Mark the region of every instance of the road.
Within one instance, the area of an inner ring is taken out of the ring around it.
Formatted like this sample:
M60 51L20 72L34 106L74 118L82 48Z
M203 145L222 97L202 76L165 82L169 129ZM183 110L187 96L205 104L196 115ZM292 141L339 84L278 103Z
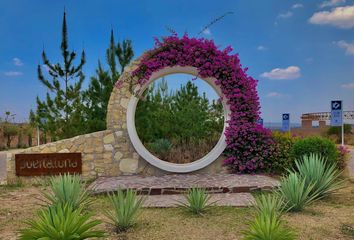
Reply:
M350 152L351 158L348 163L349 174L350 178L353 178L354 180L354 148L350 149Z

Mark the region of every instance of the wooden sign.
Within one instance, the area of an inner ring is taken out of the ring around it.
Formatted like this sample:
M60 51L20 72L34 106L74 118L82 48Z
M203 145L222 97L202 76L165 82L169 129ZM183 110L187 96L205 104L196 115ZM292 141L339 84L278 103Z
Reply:
M55 175L67 173L74 174L82 174L82 164L81 153L36 153L32 154L15 154L16 176L32 176Z

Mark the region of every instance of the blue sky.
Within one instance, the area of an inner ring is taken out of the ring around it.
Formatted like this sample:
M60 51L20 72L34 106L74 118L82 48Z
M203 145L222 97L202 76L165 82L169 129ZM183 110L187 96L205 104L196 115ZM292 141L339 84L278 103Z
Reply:
M98 59L104 60L110 29L114 29L116 40L127 38L132 40L136 57L153 46L153 37L168 35L167 26L174 29L180 34L186 32L195 37L201 29L213 19L229 11L235 12L212 26L200 36L213 39L221 48L230 45L240 54L241 63L249 68L248 74L259 80L258 89L261 101L262 115L265 121L280 121L281 113L290 111L293 122L299 122L301 113L305 112L328 111L331 99L343 99L345 110L354 110L354 0L289 1L279 0L221 0L217 1L207 0L181 0L177 1L159 0L102 1L84 0L69 1L9 0L0 0L0 116L8 110L16 114L16 120L21 121L27 118L29 110L35 107L35 97L44 95L46 90L37 79L36 66L41 63L41 52L44 47L51 62L60 61L60 47L62 17L64 6L66 6L70 48L80 52L84 47L87 57L87 63L84 68L87 86L90 77L94 74Z

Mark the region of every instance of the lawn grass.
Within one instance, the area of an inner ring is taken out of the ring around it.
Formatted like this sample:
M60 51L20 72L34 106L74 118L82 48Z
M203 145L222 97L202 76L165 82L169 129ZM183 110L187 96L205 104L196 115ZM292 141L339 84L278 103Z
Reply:
M113 228L106 222L107 220L103 214L102 209L110 207L106 197L100 196L95 198L96 202L89 208L95 215L95 217L104 221L99 227L108 233L106 239L195 239L215 239L219 240L234 239L242 239L241 231L246 228L246 223L253 218L253 208L216 207L212 208L203 216L195 216L178 208L171 208L163 209L153 208L144 209L138 219L138 224L125 233L113 234ZM301 213L286 213L283 218L286 225L298 234L299 239L308 240L326 239L331 240L354 239L347 231L343 230L343 225L354 226L354 183L348 182L346 188L339 191L339 193L318 202L311 206ZM23 220L33 217L35 211L40 207L39 203L40 187L25 187L7 188L1 187L0 192L0 239L16 239L16 231L23 226Z

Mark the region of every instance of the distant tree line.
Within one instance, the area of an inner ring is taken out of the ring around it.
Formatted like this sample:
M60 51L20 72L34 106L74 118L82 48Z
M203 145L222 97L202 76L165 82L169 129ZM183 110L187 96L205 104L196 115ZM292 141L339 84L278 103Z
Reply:
M23 148L22 147L32 146L32 140L34 129L30 124L26 123L14 123L14 115L10 111L6 111L5 113L5 117L4 118L0 118L0 137L2 140L0 146L0 150L12 148L11 147ZM13 141L17 138L17 145L15 141L16 146L13 145Z
M62 27L62 37L60 49L61 49L62 61L57 63L52 63L48 58L44 50L42 53L43 65L38 65L38 79L47 89L47 93L45 99L36 98L37 108L30 111L30 122L37 126L53 140L68 138L78 135L102 130L106 129L106 117L109 98L115 83L124 69L131 61L134 55L131 40L126 40L117 43L114 38L113 29L111 33L109 46L106 52L106 61L108 68L107 70L99 60L96 75L91 77L89 85L87 89L83 91L82 87L85 77L83 73L83 68L86 62L85 51L81 52L80 59L76 65L77 52L69 50L67 25L66 20L66 13L64 12Z

